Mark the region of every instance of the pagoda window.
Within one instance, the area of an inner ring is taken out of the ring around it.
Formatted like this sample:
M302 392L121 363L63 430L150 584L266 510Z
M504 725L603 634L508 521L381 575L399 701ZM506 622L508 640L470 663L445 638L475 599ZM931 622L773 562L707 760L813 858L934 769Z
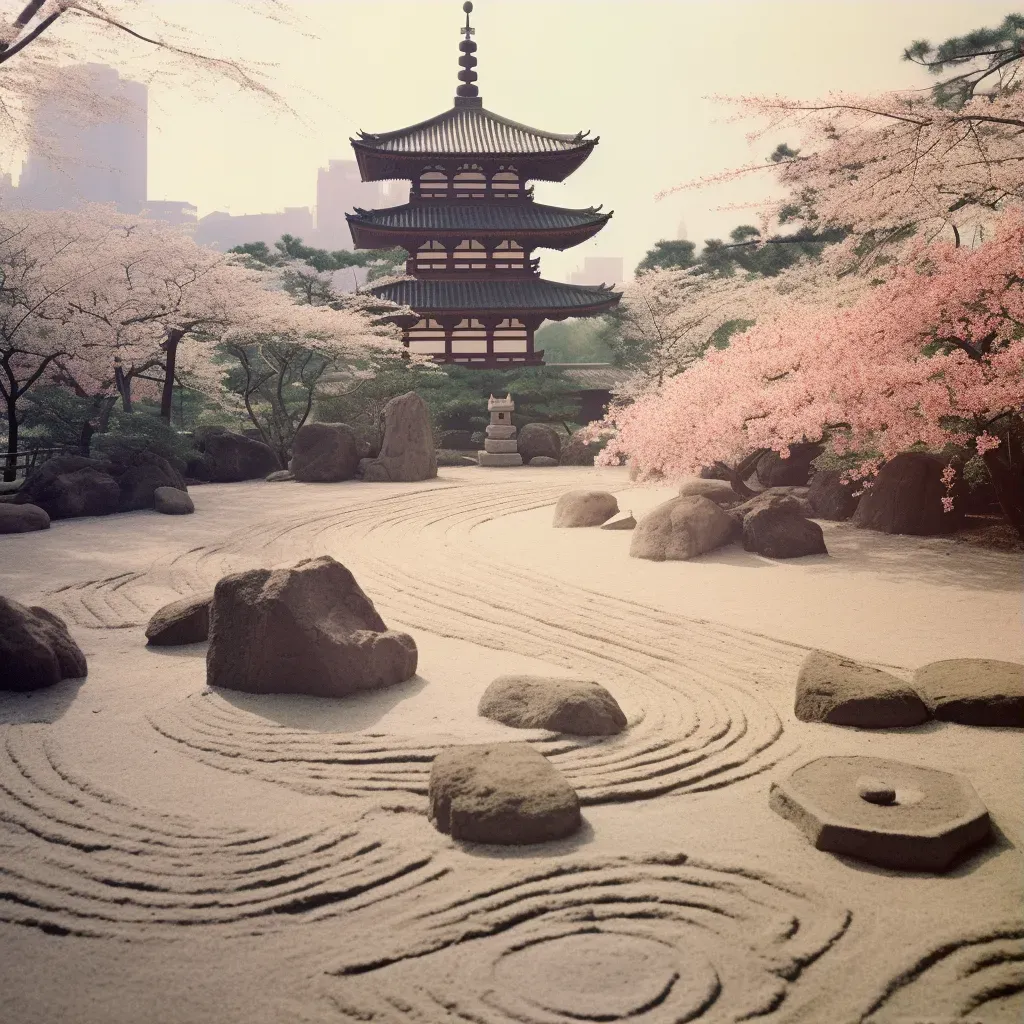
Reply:
M414 262L414 271L445 270L449 269L449 256L445 244L439 241L433 240L421 244L416 251Z
M476 164L469 164L460 166L454 178L454 191L456 199L482 199L487 197L487 180L482 168Z
M509 198L519 198L523 192L521 179L517 171L513 168L502 168L493 175L491 182L492 194L494 198L504 199Z
M433 199L447 199L449 195L449 182L448 175L444 168L435 166L426 168L421 172L418 182L418 193L420 198Z
M455 248L453 256L453 265L456 270L471 271L483 271L488 269L487 254L485 246L480 241L470 240L462 240Z
M522 353L527 351L528 334L525 324L517 318L506 318L497 324L493 332L493 353Z
M493 254L495 270L520 270L526 267L526 252L520 244L514 241L502 241L496 246Z
M452 336L452 353L467 355L485 355L487 351L487 328L482 322L474 318L461 320L456 326Z
M407 329L405 339L411 352L422 354L445 354L445 330L443 325L438 321L428 318L419 320L415 325Z

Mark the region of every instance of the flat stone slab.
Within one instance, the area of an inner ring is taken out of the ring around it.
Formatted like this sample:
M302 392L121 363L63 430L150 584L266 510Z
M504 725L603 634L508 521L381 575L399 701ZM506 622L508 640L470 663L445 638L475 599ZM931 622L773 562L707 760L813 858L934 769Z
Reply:
M990 835L989 813L966 778L935 769L878 758L861 756L821 757L795 770L786 780L771 785L769 803L772 809L798 827L817 849L864 860L887 868L941 873L951 868L966 851L986 841Z
M577 735L611 735L621 732L626 727L626 717L612 694L597 682L562 678L519 675L510 675L497 678L490 684L479 702L478 711L482 715L516 728L537 728Z
M599 529L608 530L623 530L627 531L636 529L637 523L631 512L624 515L619 515L601 525Z
M503 454L518 453L518 443L515 439L505 440L487 438L485 441L485 452L493 454Z
M889 673L825 651L812 651L807 655L799 671L796 690L795 713L798 720L864 728L890 728L916 726L931 719L931 712L912 686Z
M513 845L540 843L572 835L581 825L579 801L576 792L544 756L524 742L450 747L438 754L433 761L429 785L429 818L438 830L457 839L471 842Z
M936 719L978 726L1024 727L1024 665L987 659L953 659L930 663L918 669L913 678L913 685Z
M479 465L485 467L501 467L522 466L522 457L517 452L507 453L496 453L485 451L481 451L477 453Z
M265 478L265 482L288 482L296 480L294 473L289 470L279 470L268 474Z
M148 646L176 646L204 642L208 640L211 604L214 596L209 593L204 595L188 597L171 603L158 610L150 619L145 631Z
M599 526L618 513L619 509L617 501L611 492L592 490L575 490L563 494L556 504L553 517L553 527L558 528L575 528Z

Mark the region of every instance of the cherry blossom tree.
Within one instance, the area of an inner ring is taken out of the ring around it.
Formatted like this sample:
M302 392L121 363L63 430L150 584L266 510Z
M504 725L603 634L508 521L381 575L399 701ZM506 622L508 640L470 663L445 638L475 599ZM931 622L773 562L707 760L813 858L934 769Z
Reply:
M836 453L856 456L856 476L870 476L882 461L917 445L934 451L949 445L971 446L985 462L1005 514L1024 537L1024 475L1008 454L1021 435L1024 400L1024 211L1014 208L998 217L992 238L972 249L949 241L919 243L891 270L886 281L845 305L835 301L791 302L734 339L727 350L715 351L631 405L613 409L604 426L616 432L601 458L607 463L628 456L642 473L678 476L712 463L738 461L753 448L772 448L787 456L790 443L825 439Z

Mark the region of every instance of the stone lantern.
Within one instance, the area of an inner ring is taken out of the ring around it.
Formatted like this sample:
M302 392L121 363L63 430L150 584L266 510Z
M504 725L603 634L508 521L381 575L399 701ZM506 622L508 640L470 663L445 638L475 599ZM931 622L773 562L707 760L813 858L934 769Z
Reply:
M479 466L522 466L522 456L518 453L516 436L517 430L512 424L512 413L514 409L514 402L509 394L504 398L489 397L488 405L491 421L485 432L485 450L478 453Z

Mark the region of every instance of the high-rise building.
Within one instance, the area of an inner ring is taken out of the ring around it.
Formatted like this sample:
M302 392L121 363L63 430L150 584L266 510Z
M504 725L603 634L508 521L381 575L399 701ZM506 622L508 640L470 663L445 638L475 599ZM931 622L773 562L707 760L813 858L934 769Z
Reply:
M148 200L141 205L140 212L143 217L176 226L183 226L194 230L197 224L197 206L181 201L157 200Z
M624 261L622 257L585 257L582 269L570 274L570 283L577 285L599 285L603 284L616 286L622 284L624 279Z
M148 91L144 84L121 78L114 68L99 64L83 64L66 69L66 88L50 92L38 102L33 113L34 135L18 186L18 201L22 206L39 209L74 209L86 203L113 203L124 212L137 213L147 195L147 147ZM82 114L82 98L87 96L94 112L90 117Z
M353 248L345 214L353 208L376 209L392 203L404 203L408 201L409 185L403 182L363 182L356 160L330 160L328 167L319 169L317 183L316 227L313 241L317 246L331 250Z

